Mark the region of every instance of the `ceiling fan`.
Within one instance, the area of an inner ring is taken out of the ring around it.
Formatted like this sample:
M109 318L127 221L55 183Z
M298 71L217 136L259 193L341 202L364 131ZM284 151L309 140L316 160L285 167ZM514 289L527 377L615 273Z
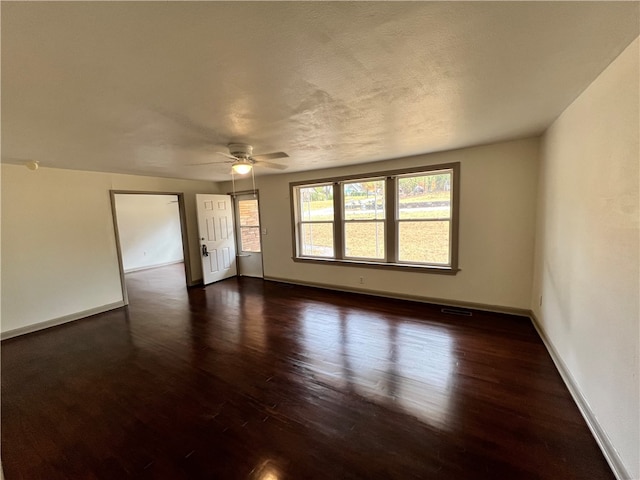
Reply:
M229 153L221 152L214 152L217 154L228 158L229 160L217 162L208 162L196 165L204 165L218 163L231 163L233 172L242 175L249 173L254 166L258 166L283 170L288 166L264 161L281 158L287 158L290 156L283 152L277 152L257 155L253 155L253 148L250 144L232 143L228 144Z

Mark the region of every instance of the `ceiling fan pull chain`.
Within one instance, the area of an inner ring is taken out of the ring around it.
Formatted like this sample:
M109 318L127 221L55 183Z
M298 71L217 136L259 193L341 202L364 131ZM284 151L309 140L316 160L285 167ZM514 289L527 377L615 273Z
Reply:
M256 192L255 179L254 170L252 167L251 172L252 176L253 190L253 197L256 198Z
M235 197L236 196L235 191L235 178L233 169L231 170L232 180L232 187L233 197Z

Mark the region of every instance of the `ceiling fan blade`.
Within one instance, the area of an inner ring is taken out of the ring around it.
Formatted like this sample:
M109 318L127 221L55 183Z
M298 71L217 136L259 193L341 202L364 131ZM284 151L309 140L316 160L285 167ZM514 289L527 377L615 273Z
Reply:
M256 155L252 155L252 158L256 160L256 161L269 160L281 158L287 158L290 156L284 152L275 152L273 153L264 154Z
M270 162L258 161L253 162L256 166L276 169L283 170L288 168L288 166L274 163Z
M238 159L238 158L234 156L224 152L215 152L215 154L223 156L235 161L239 160Z
M214 161L199 163L189 164L186 166L199 166L217 164L225 164L234 163L230 161L220 160L222 161Z

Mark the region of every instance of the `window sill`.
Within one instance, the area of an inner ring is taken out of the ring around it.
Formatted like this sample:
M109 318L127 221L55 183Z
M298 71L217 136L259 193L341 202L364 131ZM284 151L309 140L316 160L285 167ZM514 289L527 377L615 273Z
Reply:
M450 275L455 275L461 270L458 268L454 268L446 266L422 265L416 264L394 263L385 263L361 260L341 260L329 258L305 257L292 257L292 261L300 263L323 264L369 268L403 271L410 271L435 274Z

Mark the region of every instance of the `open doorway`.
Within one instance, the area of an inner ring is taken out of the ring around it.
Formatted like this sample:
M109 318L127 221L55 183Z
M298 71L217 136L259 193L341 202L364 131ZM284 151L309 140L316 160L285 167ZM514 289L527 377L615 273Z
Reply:
M190 277L188 244L186 238L186 220L183 194L170 192L149 192L111 191L111 199L122 288L124 304L130 303L126 285L126 275L142 270L157 269L171 265L181 265L179 270L183 272L183 282L186 286ZM177 272L175 268L169 271Z

